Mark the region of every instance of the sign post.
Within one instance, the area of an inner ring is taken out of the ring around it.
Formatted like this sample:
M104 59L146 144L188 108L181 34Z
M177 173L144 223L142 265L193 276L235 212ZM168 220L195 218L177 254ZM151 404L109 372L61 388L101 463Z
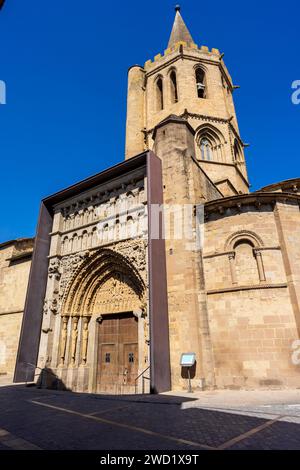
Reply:
M188 376L188 393L192 393L193 392L191 384L190 370L192 366L194 366L196 359L196 354L194 353L182 353L181 356L180 365L187 368Z

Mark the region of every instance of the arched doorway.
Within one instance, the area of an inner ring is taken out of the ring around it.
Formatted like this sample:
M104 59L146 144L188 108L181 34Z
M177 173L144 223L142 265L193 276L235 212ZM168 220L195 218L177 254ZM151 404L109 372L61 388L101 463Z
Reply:
M135 389L135 380L138 375L138 365L139 361L138 346L138 318L135 317L132 312L122 313L105 315L99 326L98 339L97 381L97 393L106 393L121 394L134 393Z
M135 380L138 375L139 353L138 340L138 316L134 313L138 311L140 304L140 298L133 280L124 272L117 271L113 273L105 280L96 293L93 305L93 313L97 315L98 328L97 365L97 372L96 376L98 393L112 393L117 394L134 393Z
M77 367L82 376L87 376L90 390L99 393L107 393L120 394L134 393L135 387L135 380L142 368L145 368L145 362L148 357L148 346L147 342L148 334L146 323L144 319L146 301L144 284L138 272L125 257L111 250L103 250L90 258L81 266L69 286L62 313L63 317L60 349L61 367L72 364L73 370ZM68 347L65 332L68 327L72 333L70 337L70 344Z

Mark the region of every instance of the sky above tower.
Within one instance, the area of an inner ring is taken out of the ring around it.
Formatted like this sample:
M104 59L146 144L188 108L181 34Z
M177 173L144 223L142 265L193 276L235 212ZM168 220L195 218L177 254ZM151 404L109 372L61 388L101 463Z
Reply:
M0 120L1 192L2 210L0 229L0 242L17 237L34 235L40 200L50 194L124 160L127 78L127 70L130 65L138 63L142 64L167 48L175 15L173 1L152 0L151 7L136 0L107 2L71 0L44 2L37 0L20 1L6 0L0 12L0 79L6 86L6 105L0 104ZM193 0L181 1L181 15L196 44L216 48L225 53L224 59L235 84L241 86L234 96L242 139L251 144L246 153L248 171L253 190L280 180L300 176L299 139L300 105L292 104L292 82L300 80L299 53L299 26L300 4L295 0L289 0L283 5L270 0L245 2L234 0L229 5L220 0L207 4Z

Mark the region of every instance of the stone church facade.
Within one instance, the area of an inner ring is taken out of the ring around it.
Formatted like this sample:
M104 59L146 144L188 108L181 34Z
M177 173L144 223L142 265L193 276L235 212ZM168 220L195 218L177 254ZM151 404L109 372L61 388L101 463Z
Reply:
M126 134L126 157L124 162L47 198L42 201L25 303L21 294L16 339L23 318L18 349L5 325L15 318L8 308L17 278L10 263L0 265L0 338L4 348L13 350L9 362L0 361L0 372L11 374L15 364L14 381L33 380L37 375L45 386L59 385L75 391L106 393L160 392L186 388L186 371L179 366L181 352L195 352L197 361L192 373L194 386L200 389L223 388L300 387L300 368L292 360L293 347L300 333L300 179L287 180L250 193L244 151L245 145L240 136L233 98L235 88L219 50L196 46L177 8L174 23L167 50L142 66L129 68ZM189 236L162 236L162 228L168 225L173 235L178 215L184 208L188 212L192 238L201 233L201 244L191 243ZM28 266L21 274L24 295ZM4 243L0 248L1 261L2 255L7 247Z

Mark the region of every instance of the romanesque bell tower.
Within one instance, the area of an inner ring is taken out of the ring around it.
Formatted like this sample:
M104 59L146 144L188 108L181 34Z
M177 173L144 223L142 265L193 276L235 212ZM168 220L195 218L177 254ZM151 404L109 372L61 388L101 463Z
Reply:
M180 7L176 5L176 14L168 46L164 53L156 55L153 61L149 59L143 67L136 65L129 68L126 137L126 159L154 147L154 131L156 126L171 115L186 120L194 130L195 155L198 163L223 196L230 196L249 192L249 187L244 155L244 145L240 136L232 94L235 88L219 50L196 45L180 13Z

